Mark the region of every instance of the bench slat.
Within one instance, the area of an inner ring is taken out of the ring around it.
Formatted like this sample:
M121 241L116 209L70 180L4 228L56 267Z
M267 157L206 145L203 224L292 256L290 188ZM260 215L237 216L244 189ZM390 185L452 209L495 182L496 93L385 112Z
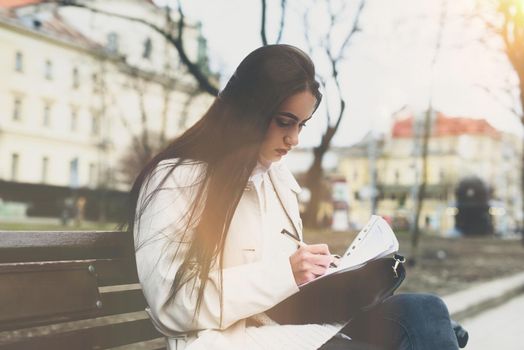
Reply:
M100 298L97 285L96 276L88 270L89 262L63 262L51 264L0 264L0 303L2 312L0 312L0 329L6 329L29 322L33 323L43 319L53 319L57 320L67 319L68 315L86 313L97 309L97 302Z
M129 284L138 283L138 279L136 267L134 259L101 259L93 262L98 280L98 285L101 287L105 286Z
M127 232L46 232L32 231L28 232L8 231L0 231L0 263L40 261L73 260L98 259L111 258L132 258L134 254L133 239Z
M141 289L136 290L131 290L103 293L101 295L102 307L103 308L96 313L95 317L138 311L143 311L147 305Z
M1 350L45 350L68 349L82 350L103 349L120 346L157 338L162 335L154 328L149 319L128 322L83 329L40 337L36 337L25 339L15 343L7 344L1 346Z
M139 284L129 284L122 286L102 287L103 293L98 289L96 277L100 278L99 272L100 261L88 261L0 264L0 305L5 304L5 312L0 313L0 331L81 319L98 317L144 310L147 305ZM114 265L114 261L108 261L109 267ZM88 270L96 265L95 269Z
M127 344L123 346L115 347L107 349L108 350L166 350L166 342L165 338L158 338L156 339L150 340L135 344Z

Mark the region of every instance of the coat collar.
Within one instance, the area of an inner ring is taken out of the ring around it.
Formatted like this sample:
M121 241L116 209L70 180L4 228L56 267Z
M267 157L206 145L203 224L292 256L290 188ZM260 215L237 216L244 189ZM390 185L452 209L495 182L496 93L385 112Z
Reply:
M271 167L268 172L278 197L288 217L292 223L297 234L301 237L302 229L299 223L300 219L298 211L297 200L296 194L300 193L301 189L291 173L283 163L279 162ZM290 189L294 194L289 191Z
M273 164L269 169L269 173L272 178L273 182L277 182L275 180L284 185L290 189L297 194L301 192L302 190L300 186L297 182L292 174L285 164L281 161Z

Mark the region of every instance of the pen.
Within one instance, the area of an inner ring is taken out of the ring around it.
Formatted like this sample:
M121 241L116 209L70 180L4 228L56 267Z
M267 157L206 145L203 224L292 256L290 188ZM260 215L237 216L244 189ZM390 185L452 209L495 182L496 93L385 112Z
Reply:
M304 242L296 238L292 233L285 229L282 229L281 233L295 242L300 247L304 247L308 245ZM339 267L333 262L331 262L329 266L329 267L334 268ZM332 255L336 258L341 258L337 255Z

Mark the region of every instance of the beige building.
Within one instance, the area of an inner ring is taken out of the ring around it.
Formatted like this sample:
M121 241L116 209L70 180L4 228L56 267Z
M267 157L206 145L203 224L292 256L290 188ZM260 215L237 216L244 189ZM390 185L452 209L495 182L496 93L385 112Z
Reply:
M123 159L132 157L146 147L158 147L160 143L176 135L207 108L211 100L209 95L199 93L196 83L180 63L176 49L161 36L146 25L78 8L58 8L52 4L36 1L2 1L0 10L0 135L0 181L5 184L25 183L68 188L104 188L125 191L129 188L130 173L124 171ZM165 11L146 0L112 0L89 2L103 11L141 18L162 27L167 26ZM198 62L207 70L206 46L198 25L189 24L185 30L184 39L185 47L191 59Z
M431 231L444 235L454 226L455 202L455 191L458 184L462 179L473 176L481 178L493 192L492 211L496 230L505 232L514 229L521 220L520 173L521 147L519 139L515 136L497 131L483 119L449 117L439 113L434 118L433 131L429 144L428 166L426 195L419 224ZM370 162L370 145L375 141L376 165L377 213L391 218L394 225L406 227L407 223L412 220L414 208L414 184L420 183L422 164L420 157L420 148L413 137L413 117L407 116L396 120L389 135L383 139L375 140L368 138L348 149L338 150L339 164L336 173L344 175L348 187L350 219L358 225L364 224L370 216L373 191Z

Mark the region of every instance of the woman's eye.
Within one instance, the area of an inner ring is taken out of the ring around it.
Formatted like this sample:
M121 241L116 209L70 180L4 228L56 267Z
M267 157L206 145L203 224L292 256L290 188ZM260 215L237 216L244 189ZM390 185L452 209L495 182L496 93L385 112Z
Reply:
M292 123L286 120L282 119L276 119L276 122L278 126L283 127L291 126L292 124Z

